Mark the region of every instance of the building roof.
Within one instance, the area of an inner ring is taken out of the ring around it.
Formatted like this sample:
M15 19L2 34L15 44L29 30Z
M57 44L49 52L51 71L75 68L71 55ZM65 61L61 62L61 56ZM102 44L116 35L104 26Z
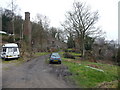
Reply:
M7 43L9 44L4 44L3 47L18 47L18 45L14 43Z
M2 31L0 31L0 34L8 34L6 32Z

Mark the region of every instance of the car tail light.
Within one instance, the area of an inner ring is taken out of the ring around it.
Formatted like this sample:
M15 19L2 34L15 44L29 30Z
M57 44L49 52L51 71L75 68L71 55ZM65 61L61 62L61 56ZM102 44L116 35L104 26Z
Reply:
M60 59L59 57L58 59Z

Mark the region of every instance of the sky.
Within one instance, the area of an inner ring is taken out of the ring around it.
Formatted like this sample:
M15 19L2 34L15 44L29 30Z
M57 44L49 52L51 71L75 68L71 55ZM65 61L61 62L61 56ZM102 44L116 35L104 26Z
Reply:
M98 22L97 25L101 27L104 32L106 32L106 37L109 40L117 40L118 38L118 1L120 1L120 0L14 0L20 10L18 13L23 16L23 20L24 18L24 12L30 12L31 16L31 20L34 20L37 14L41 14L47 16L49 18L50 22L50 26L59 27L61 27L61 23L63 23L65 19L65 16L66 12L71 10L74 1L80 1L84 2L91 7L91 11L95 11L98 10L100 17ZM5 8L10 8L10 7L9 3L13 0L0 0L0 7Z

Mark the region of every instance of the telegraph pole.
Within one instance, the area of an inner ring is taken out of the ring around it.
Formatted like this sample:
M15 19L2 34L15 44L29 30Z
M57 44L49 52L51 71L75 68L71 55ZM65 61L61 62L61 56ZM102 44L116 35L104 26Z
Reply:
M120 66L120 0L118 3L118 47L117 60L118 65ZM119 89L120 87L120 82L119 84ZM120 69L119 72L120 74Z
M14 23L14 4L13 0L12 0L11 5L12 3L12 23L13 35L13 40L15 43L15 36Z

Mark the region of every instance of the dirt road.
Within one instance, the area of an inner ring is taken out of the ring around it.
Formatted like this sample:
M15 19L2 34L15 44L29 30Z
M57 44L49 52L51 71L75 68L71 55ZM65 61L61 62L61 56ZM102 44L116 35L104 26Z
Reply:
M62 63L61 65L51 65L46 63L45 61L48 57L48 55L44 55L46 56L41 56L37 58L24 63L18 66L15 66L11 67L7 70L3 70L2 75L2 82L3 88L69 88L74 87L68 83L67 83L62 79L58 77L57 76L57 75L60 76L60 74L54 74L54 72L57 72L57 69L55 68L62 67ZM69 74L71 73L66 73Z

